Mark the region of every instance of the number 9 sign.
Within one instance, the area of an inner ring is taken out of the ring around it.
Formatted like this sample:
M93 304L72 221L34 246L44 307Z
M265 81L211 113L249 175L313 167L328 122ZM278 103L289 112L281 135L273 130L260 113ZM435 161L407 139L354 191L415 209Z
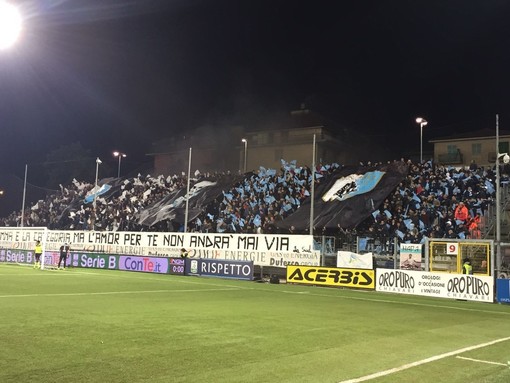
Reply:
M447 254L452 255L457 255L458 253L458 243L448 243L446 244L447 248Z

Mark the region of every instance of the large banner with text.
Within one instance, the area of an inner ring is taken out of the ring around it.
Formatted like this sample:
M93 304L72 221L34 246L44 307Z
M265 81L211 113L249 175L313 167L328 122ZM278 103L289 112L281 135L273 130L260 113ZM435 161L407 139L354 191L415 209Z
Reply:
M494 281L493 277L449 273L433 273L421 271L377 269L376 281L376 290L386 292L415 295L486 302L494 302Z
M183 249L187 252L189 258L206 259L214 259L232 261L251 261L258 266L286 267L288 265L301 265L316 266L320 265L320 252L313 249L313 237L306 235L261 235L189 233L133 232L64 231L24 228L8 228L0 228L0 248L27 250L33 250L37 239L42 240L45 251L56 251L65 243L69 243L72 251L119 255L131 255L161 257L179 257Z

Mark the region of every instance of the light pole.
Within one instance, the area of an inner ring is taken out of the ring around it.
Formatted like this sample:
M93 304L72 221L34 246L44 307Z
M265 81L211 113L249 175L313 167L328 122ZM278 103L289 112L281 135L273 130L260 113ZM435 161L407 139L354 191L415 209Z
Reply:
M496 115L496 162L495 160L496 168L496 268L498 272L500 270L501 256L501 210L500 179L500 171L499 167L501 158L506 165L510 162L510 156L506 153L499 153L499 115Z
M424 118L420 117L419 117L417 118L416 119L416 124L417 122L420 126L420 163L424 162L423 161L423 127L427 125L428 123Z
M116 151L112 154L116 157L118 157L118 176L116 177L120 178L121 160L121 159L126 157L128 156L124 153L123 153Z
M26 164L25 167L24 183L23 190L22 210L21 213L21 227L24 227L24 218L25 206L26 194L27 176L28 168L28 164Z
M98 188L98 174L99 166L102 162L97 156L96 161L96 165L95 184L95 190L93 203L94 217L95 219L96 211L96 203Z
M314 184L315 178L316 165L315 161L316 157L316 134L313 135L312 158L312 170L311 168L312 175L310 189L310 214L309 231L309 235L313 236L314 218L314 204L315 188Z
M184 229L184 233L188 232L187 231L188 217L189 212L190 184L191 167L192 157L192 149L190 146L189 151L188 165L187 182L187 188L186 197L185 210Z
M244 144L244 164L243 169L244 169L243 173L246 173L247 169L247 145L248 143L247 139L244 138L241 140Z
M8 3L4 0L0 0L0 50L6 50L15 44L22 30L22 18L16 6ZM23 196L21 218L21 227L24 227L24 211L26 192L27 170L27 164L25 167L25 174Z
M12 46L17 40L21 32L22 26L22 19L20 14L18 10L14 5L10 4L3 0L0 0L0 50L6 49Z

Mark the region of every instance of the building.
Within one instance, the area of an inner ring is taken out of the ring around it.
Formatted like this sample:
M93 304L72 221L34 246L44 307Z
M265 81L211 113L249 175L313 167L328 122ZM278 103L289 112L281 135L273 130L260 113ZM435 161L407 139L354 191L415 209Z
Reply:
M153 143L153 150L148 155L154 158L154 174L179 174L188 170L189 156L189 149L192 148L192 158L191 173L197 170L201 172L228 171L235 173L258 170L260 166L267 168L280 169L282 159L288 162L296 160L297 166L311 166L313 153L313 139L315 134L315 163L331 164L335 162L346 165L351 165L367 160L368 153L375 162L380 157L377 150L381 150L380 145L372 145L368 139L357 132L351 131L332 122L328 122L319 115L302 105L300 109L291 112L280 118L276 117L254 129L246 129L240 126L209 126L196 129L191 135L170 137Z
M441 164L457 166L468 166L473 160L477 165L484 166L488 166L495 163L496 157L496 137L494 129L484 129L482 130L458 134L452 136L430 140L434 147L434 161ZM499 136L499 153L509 153L510 149L510 131L500 131Z

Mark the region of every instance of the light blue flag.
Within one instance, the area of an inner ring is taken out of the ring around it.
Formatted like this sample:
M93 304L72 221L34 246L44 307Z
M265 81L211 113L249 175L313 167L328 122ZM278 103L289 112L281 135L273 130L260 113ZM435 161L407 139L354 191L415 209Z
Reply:
M495 188L492 183L488 180L485 180L485 186L487 190L488 193L491 194L495 193Z
M366 251L367 249L368 238L359 238L359 243L358 241L359 247L359 251Z
M395 231L395 232L399 237L401 240L404 238L404 233L402 231L398 230Z

